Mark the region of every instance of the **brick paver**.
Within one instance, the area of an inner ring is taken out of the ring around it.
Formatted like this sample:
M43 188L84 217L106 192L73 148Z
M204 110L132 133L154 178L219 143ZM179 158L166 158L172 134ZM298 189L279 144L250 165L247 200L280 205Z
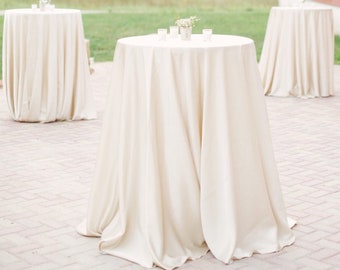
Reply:
M92 121L60 122L46 124L34 123L16 123L8 115L3 89L0 89L0 269L30 269L34 270L61 269L71 270L96 269L100 270L113 269L136 270L144 268L125 260L116 257L100 254L97 249L98 239L82 237L76 233L75 227L85 217L89 192L94 173L97 147L100 135L106 92L108 88L111 69L111 63L95 63L95 72L91 77L99 118ZM295 244L276 253L263 255L258 255L226 265L218 261L209 253L201 259L186 264L180 268L184 270L257 269L335 269L340 267L340 66L335 66L335 76L336 92L334 97L309 99L265 97L267 106L275 153L288 214L299 222L294 230L297 238Z

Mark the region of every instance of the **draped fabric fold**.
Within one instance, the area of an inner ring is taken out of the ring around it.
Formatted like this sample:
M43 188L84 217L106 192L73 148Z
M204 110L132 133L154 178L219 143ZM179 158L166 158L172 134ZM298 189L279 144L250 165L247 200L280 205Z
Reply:
M250 256L254 252L273 252L294 242L293 233L288 226L273 155L259 73L257 67L254 43L250 39L230 36L214 36L215 41L210 44L200 42L201 35L194 35L191 42L160 43L154 35L122 39L118 41L115 51L112 81L103 123L101 142L99 147L95 179L91 192L86 220L78 226L78 232L84 235L101 237L99 247L103 252L133 261L145 267L159 266L165 269L172 269L180 266L188 260L197 259L211 250L215 257L227 263L234 259Z

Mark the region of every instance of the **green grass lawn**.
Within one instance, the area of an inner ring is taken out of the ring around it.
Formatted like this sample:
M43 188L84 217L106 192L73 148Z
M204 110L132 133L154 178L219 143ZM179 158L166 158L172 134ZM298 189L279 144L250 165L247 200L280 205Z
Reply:
M213 1L203 0L184 0L180 2L181 6L173 4L179 1L163 0L128 0L124 1L110 0L88 0L86 1L74 0L68 1L51 1L58 7L68 7L84 9L100 9L106 13L100 14L83 14L83 21L85 34L86 38L90 39L91 53L96 62L107 61L112 61L115 47L117 39L128 36L156 33L157 28L166 28L174 23L177 18L193 15L199 16L200 20L192 31L199 34L203 28L212 28L215 34L228 34L246 36L252 38L255 42L258 60L261 53L269 12L272 5L276 5L278 1L270 0L217 0ZM0 10L3 9L28 7L35 1L21 0L3 0L0 4ZM340 65L340 37L335 37L335 63ZM0 39L2 40L3 16L0 16ZM2 77L2 64L1 60L2 54L0 54L0 77ZM0 45L2 53L2 41ZM123 2L127 4L122 5Z

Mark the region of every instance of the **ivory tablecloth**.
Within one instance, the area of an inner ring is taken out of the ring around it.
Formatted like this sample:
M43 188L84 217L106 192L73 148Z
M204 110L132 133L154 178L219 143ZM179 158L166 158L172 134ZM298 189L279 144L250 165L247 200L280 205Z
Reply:
M86 52L81 14L79 10L65 9L56 9L52 12L27 9L18 9L5 11L3 38L3 84L10 113L13 118L18 121L37 122L49 122L57 120L68 120L91 119L96 117L93 95L90 86L88 61Z
M156 35L121 38L116 45L110 92L103 122L102 136L98 154L96 174L91 193L87 218L78 228L78 232L85 235L101 237L99 248L106 253L125 258L150 268L153 264L169 269L182 265L186 260L198 258L210 250L221 261L229 263L234 259L251 256L255 252L263 253L276 251L294 242L294 236L288 225L269 133L267 116L253 41L247 38L234 36L213 35L213 42L202 42L202 35L194 35L191 41L172 40L158 41Z
M322 97L329 96L334 94L333 63L334 65L334 41L332 9L328 8L312 7L273 7L270 13L262 52L259 65L261 75L265 94L275 96L317 97Z

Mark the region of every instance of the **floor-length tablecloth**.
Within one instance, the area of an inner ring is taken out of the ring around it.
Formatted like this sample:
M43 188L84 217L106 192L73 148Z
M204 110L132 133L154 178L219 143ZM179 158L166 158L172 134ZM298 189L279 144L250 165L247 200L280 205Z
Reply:
M181 265L187 260L198 258L209 250L220 260L229 264L233 259L251 256L253 252L263 253L276 251L294 242L294 236L288 225L272 148L264 100L253 41L247 38L232 36L214 35L212 42L201 42L202 35L194 35L192 41L169 40L164 42L158 41L156 35L120 39L116 47L110 92L103 122L102 136L98 154L96 174L91 193L87 218L78 228L78 232L85 235L101 237L99 247L103 252L128 259L146 267L156 264L168 270Z
M49 122L57 120L68 120L91 119L96 117L93 95L90 87L88 59L87 58L81 14L79 10L65 9L56 9L52 11L41 12L40 10L22 9L6 10L4 20L3 45L3 85L6 95L10 114L16 121L39 122Z
M326 8L302 6L303 7L273 7L269 16L265 38L261 56L259 66L264 88L265 95L280 96L313 97L322 97L329 96L334 94L334 80L333 76L334 52L334 45L333 22L332 9Z

